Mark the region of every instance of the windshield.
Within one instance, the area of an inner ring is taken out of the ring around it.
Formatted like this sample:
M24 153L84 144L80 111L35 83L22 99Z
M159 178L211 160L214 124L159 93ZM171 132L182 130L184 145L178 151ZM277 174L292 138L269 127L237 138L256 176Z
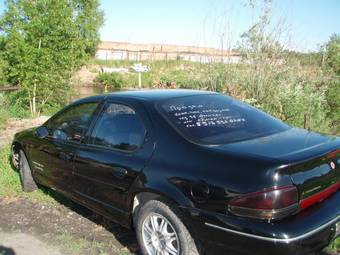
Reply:
M266 136L275 133L285 131L291 127L265 113L257 109L246 104L226 96L215 94L213 95L199 95L175 98L161 103L160 108L161 111L172 125L177 129L188 139L199 143L210 144L220 144L233 142L237 141L246 140L257 137Z

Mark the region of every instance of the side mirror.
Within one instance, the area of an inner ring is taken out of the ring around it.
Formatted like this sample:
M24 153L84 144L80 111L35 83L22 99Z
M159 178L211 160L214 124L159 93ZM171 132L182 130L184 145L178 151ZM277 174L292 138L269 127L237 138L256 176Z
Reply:
M37 128L35 132L35 133L37 137L42 139L43 138L47 137L49 133L48 134L48 130L45 126L41 126Z

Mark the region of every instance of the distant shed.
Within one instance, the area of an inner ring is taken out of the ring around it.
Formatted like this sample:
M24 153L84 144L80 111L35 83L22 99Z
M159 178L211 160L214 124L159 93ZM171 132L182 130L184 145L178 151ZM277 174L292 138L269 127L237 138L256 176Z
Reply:
M217 49L204 47L158 44L139 44L119 42L101 42L98 46L96 54L96 59L109 60L131 60L135 61L148 60L182 60L205 63L214 62L233 63L239 63L241 60L241 55L237 52Z

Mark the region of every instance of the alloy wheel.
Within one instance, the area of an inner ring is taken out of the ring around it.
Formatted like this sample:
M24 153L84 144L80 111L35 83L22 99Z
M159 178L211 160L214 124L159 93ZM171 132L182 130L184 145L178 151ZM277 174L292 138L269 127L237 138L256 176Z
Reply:
M180 248L178 236L174 228L171 224L166 218L159 214L151 213L145 219L142 226L142 234L144 245L149 255L180 255Z

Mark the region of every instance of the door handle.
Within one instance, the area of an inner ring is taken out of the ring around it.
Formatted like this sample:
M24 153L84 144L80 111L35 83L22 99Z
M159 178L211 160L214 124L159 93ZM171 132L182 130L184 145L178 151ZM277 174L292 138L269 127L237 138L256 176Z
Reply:
M74 155L75 154L71 153L60 152L60 158L65 161L69 161L73 160L74 156Z
M127 175L128 171L126 169L119 167L114 167L113 170L113 175L118 178L122 179Z

